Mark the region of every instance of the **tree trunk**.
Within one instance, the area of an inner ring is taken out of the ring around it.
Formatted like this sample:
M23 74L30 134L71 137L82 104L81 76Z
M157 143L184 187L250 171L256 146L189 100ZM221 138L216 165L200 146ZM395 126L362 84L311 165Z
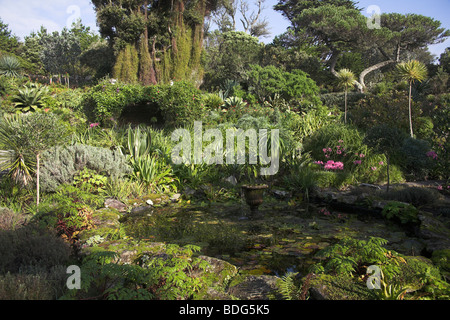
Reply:
M369 67L362 71L359 77L359 82L357 82L357 85L361 93L365 93L364 92L366 88L365 83L365 78L368 74L381 68L388 65L397 62L393 60L388 60L376 64L370 67Z
M345 91L345 103L344 118L344 123L347 124L347 86L346 84Z
M412 109L411 105L412 93L412 81L410 81L409 94L409 115L410 133L412 139L414 137L413 133L412 120Z
M387 188L386 192L388 193L389 192L390 184L390 172L389 174L390 164L389 155L386 155L387 163Z
M39 184L40 178L40 169L39 171L40 165L40 156L38 153L36 156L37 163L36 161L36 205L39 206L40 198L40 182Z

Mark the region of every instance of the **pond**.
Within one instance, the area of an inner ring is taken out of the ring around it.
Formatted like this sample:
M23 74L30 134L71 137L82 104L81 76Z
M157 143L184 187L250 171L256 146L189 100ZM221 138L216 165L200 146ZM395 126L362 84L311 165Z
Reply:
M274 275L281 276L290 271L305 275L309 267L316 262L313 254L345 237L366 239L372 236L384 238L389 241L390 248L404 254L417 255L421 252L414 252L414 239L409 238L399 226L387 223L382 219L364 214L349 214L328 210L327 208L305 203L297 205L267 202L260 207L260 218L251 220L249 207L245 204L184 205L174 204L149 209L138 214L130 214L124 223L127 234L137 239L144 239L157 242L174 243L180 245L193 244L201 247L201 254L225 260L240 268L241 272L256 275Z

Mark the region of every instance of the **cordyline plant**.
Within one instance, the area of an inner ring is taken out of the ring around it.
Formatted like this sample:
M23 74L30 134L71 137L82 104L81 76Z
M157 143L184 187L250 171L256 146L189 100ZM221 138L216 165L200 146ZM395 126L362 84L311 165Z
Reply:
M399 77L403 80L408 82L409 86L409 117L410 131L410 135L413 139L412 116L411 104L412 96L411 98L412 92L412 85L415 80L421 82L426 79L427 75L427 67L422 63L416 60L409 60L411 61L401 63L397 65L397 70Z
M63 142L67 132L66 128L55 115L44 113L31 113L33 114L22 115L4 116L0 123L0 146L9 150L0 152L0 170L9 170L9 173L15 181L23 186L27 186L31 181L32 163L30 159L35 158L36 172L36 187L37 191L36 200L36 204L39 205L39 177L40 155L45 151Z
M344 122L346 125L347 121L347 95L348 89L355 85L356 83L356 78L354 74L351 70L347 69L341 69L337 74L338 81L340 86L344 87L345 91L345 103Z

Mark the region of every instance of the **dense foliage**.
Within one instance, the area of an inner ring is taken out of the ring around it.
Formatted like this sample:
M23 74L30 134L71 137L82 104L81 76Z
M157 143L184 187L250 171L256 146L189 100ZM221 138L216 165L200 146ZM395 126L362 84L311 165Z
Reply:
M224 246L223 257L249 247L240 234L215 222L182 227L174 216L146 213L150 226L163 221L172 227L131 232L121 223L138 215L140 207L164 208L164 204L211 206L219 202L243 203L241 188L244 184L266 183L274 193L270 199L295 210L298 204L306 205L306 216L319 189L349 190L360 184L387 185L387 192L373 196L386 203L379 215L387 221L413 231L423 222L418 217L423 206L431 206L449 194L450 48L434 61L427 46L444 41L450 34L435 19L416 14L381 14L381 28L371 28L354 1L279 0L274 8L290 21L290 28L266 45L259 39L269 31L259 12L250 14L247 0L106 1L92 0L100 33L96 34L80 22L51 33L43 26L20 41L0 19L0 224L0 298L11 295L22 298L111 299L196 299L206 291L212 280L199 274L210 271L208 263L199 257L203 240ZM448 298L448 285L438 272L448 270L447 257L438 250L434 254L435 267L385 248L386 240L375 237L360 239L337 237L322 250L318 250L311 272L324 277L337 276L359 287L369 264L383 267L382 292L368 296L375 299L404 298L408 284L419 282L432 298ZM270 158L279 152L277 171L272 175L260 174L266 164L261 157L254 163L235 164L226 161L240 145L238 139L255 133L258 140L242 139L245 152L256 149ZM282 276L282 293L285 298L306 298L311 273L299 289L294 274ZM66 291L64 265L81 263L82 290ZM173 132L181 132L198 154L189 154L189 162L174 164L173 153L180 149ZM433 190L419 188L389 189L391 183L433 180ZM138 252L139 245L151 243L157 234L168 240L163 248ZM236 15L239 7L245 31L236 31ZM218 163L193 162L194 157L204 160L209 151ZM99 227L106 215L122 217L115 222ZM139 254L125 264L120 250L129 245L124 255ZM14 280L36 290L14 290ZM258 226L244 233L258 239ZM371 194L363 200L373 210ZM338 214L335 220L345 225L347 219ZM324 208L324 219L335 217ZM81 254L86 247L92 250L87 257ZM183 236L183 244L169 244ZM112 200L121 210L108 207ZM227 134L239 137L226 142ZM202 135L201 144L191 138ZM302 208L291 215L303 216ZM256 1L260 11L264 1ZM219 29L210 30L213 21Z

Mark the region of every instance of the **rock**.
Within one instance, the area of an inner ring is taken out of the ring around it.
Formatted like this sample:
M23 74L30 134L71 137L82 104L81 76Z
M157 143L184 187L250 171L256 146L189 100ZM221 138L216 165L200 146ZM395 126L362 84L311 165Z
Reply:
M281 295L278 293L278 289L277 282L281 279L275 276L265 275L255 276L251 275L244 278L243 281L231 287L226 292L239 299L246 300L267 300L274 297L277 299L281 299Z
M147 201L146 199L146 203L150 206L153 206L153 201L149 199Z
M134 207L130 212L130 214L135 215L137 215L142 214L146 212L150 213L152 208L152 206L137 206L139 207Z
M418 219L421 221L420 226L418 231L418 235L423 239L426 244L426 248L428 252L432 253L436 250L449 249L450 247L450 231L443 222L434 217L431 213L421 211L418 215Z
M380 190L381 188L380 186L366 183L362 183L358 186L363 187L368 187L374 189Z
M175 202L176 202L180 199L181 195L180 193L177 193L175 194L170 197L170 201Z
M311 277L309 292L311 300L367 300L372 298L369 291L364 283L359 282L349 275L340 274L334 276L326 274L318 274Z
M283 199L290 198L291 197L291 193L286 191L278 190L272 190L272 194L277 198L279 199Z
M235 176L231 175L232 176L227 177L229 178L223 179L227 182L234 186L236 186L238 182Z
M113 208L119 211L120 212L126 212L128 208L127 205L118 200L110 198L108 199L106 199L104 204L106 208Z
M206 261L209 265L205 272L214 273L217 277L213 283L215 285L224 285L225 280L235 276L238 272L238 268L226 261L212 257L201 255L199 258Z
M346 195L348 196L343 196L343 197L339 199L342 203L349 204L355 204L357 202L358 198L357 196L353 195Z

